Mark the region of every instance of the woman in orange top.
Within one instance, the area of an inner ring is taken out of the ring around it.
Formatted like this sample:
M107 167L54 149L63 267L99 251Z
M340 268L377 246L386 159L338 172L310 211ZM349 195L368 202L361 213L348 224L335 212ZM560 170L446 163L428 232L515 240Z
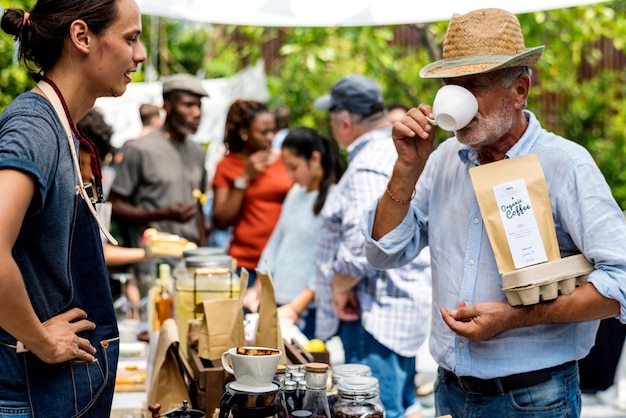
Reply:
M280 152L271 148L272 140L275 134L275 118L266 105L257 101L237 99L231 106L227 115L224 141L228 152L217 165L213 183L214 196L213 209L213 222L218 229L233 228L229 253L236 259L239 268L244 267L250 272L249 287L253 284L256 277L255 272L261 254L279 218L283 200L293 182L289 177L280 157Z

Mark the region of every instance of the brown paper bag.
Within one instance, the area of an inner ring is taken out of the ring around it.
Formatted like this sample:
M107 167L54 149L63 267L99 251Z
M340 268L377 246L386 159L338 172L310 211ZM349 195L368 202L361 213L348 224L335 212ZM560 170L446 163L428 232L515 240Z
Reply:
M221 358L222 353L233 347L244 345L243 306L243 299L248 281L248 272L243 268L240 277L240 287L239 298L223 300L210 300L204 301L196 307L196 313L202 313L203 315L198 337L198 354L200 358L211 360Z
M282 353L281 360L281 364L285 364L286 360L284 344L281 333L280 322L278 315L274 289L270 274L256 270L257 274L257 280L261 280L262 292L259 310L259 318L255 344L256 346L274 348L279 349Z
M188 328L187 339L188 337L187 343L188 347L192 347L196 348L198 345L200 332L202 324L202 318L196 318L188 321Z
M487 233L495 256L499 271L502 274L516 270L512 254L510 249L501 215L503 208L499 207L493 187L522 179L528 192L530 200L528 209L532 208L536 220L547 261L559 260L560 256L548 190L543 170L536 154L530 154L523 156L499 161L472 168L469 171Z
M174 319L168 319L163 322L159 335L152 374L148 389L147 398L148 406L158 402L164 411L180 407L183 400L189 400L190 398L184 378L185 375L189 375L191 369L185 357L180 353L180 349L178 331L176 323Z

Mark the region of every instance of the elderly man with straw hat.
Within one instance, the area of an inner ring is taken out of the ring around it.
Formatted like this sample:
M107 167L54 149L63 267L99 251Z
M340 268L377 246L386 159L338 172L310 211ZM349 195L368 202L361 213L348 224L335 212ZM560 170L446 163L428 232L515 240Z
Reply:
M433 285L433 315L430 339L430 350L439 367L435 396L437 415L449 414L455 417L506 416L576 417L580 415L581 407L577 361L585 356L593 345L599 319L613 317L626 321L626 224L603 176L587 151L575 143L544 130L535 115L525 108L531 84L530 68L540 59L544 47L526 48L518 19L511 13L498 9L484 9L452 17L444 40L443 59L424 67L419 75L425 78L439 78L446 85L460 86L470 91L478 104L475 116L433 151L435 126L433 109L427 104L421 104L393 126L393 140L399 155L386 190L379 199L362 217L361 228L367 239L366 249L369 262L377 268L384 269L400 266L415 258L424 246L430 245ZM514 306L508 303L502 288L502 280L470 176L471 168L489 169L488 164L531 154L536 154L544 172L560 256L583 254L593 268L586 281L570 293L547 302Z

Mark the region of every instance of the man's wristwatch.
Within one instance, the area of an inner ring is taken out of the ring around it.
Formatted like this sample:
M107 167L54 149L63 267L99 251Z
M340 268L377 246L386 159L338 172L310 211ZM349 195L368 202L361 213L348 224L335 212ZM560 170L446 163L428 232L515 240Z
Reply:
M235 179L233 184L235 188L242 190L246 190L248 187L248 181L242 176L240 176Z

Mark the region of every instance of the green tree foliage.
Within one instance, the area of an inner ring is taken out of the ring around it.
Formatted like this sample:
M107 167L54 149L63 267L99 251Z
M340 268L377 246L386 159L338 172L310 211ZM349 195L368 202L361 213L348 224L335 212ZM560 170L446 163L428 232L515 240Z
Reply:
M0 110L4 109L9 102L18 94L34 86L34 83L23 65L17 65L16 58L15 43L12 37L0 30ZM35 0L12 0L10 4L6 5L3 2L3 11L5 7L15 7L29 9L34 4Z
M409 25L403 29L422 37L422 47L408 46L397 40L398 27L296 28L270 28L193 23L143 16L144 32L142 38L148 51L150 65L143 65L144 70L152 66L160 75L183 71L201 74L208 78L230 76L267 55L265 50L277 48L270 62L266 62L268 83L271 94L270 105L282 104L291 107L294 125L308 125L328 133L327 114L313 110L314 99L328 92L336 80L349 73L365 73L380 82L387 102L399 101L411 105L431 101L440 85L439 80L423 80L418 77L419 69L439 56L447 22L437 22L426 25ZM528 46L545 45L546 49L534 72L534 85L528 105L538 116L546 128L585 146L596 160L607 179L619 204L626 210L626 110L624 106L626 71L622 66L626 52L626 2L612 1L592 5L519 15ZM0 110L17 94L33 84L23 67L14 65L13 40L4 33L0 37ZM11 0L11 5L23 6L33 4L35 0ZM615 48L609 55L601 45L608 42ZM446 133L438 131L440 141L446 137ZM140 74L133 78L139 82L145 75Z
M600 167L622 209L626 209L626 108L624 99L626 95L626 70L623 66L626 52L626 2L615 1L588 6L528 14L520 17L528 45L546 45L546 49L537 66L538 82L532 93L535 98L548 97L552 100L530 100L529 107L538 114L546 128L575 141L587 148ZM611 45L615 49L600 48L603 44Z

